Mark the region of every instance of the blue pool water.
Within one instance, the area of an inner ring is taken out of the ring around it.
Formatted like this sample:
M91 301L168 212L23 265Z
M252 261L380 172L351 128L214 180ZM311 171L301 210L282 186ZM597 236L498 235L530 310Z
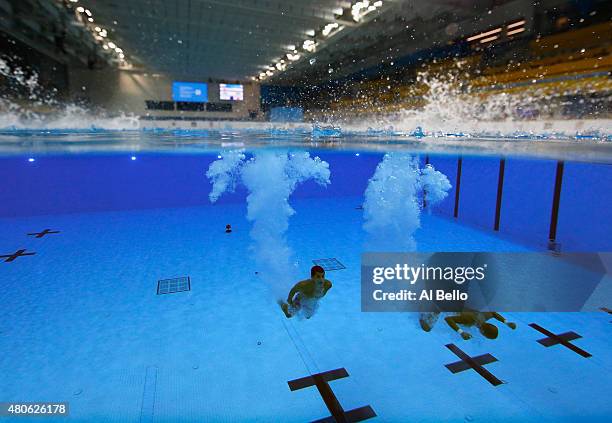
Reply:
M196 152L115 152L76 154L25 151L0 156L0 255L23 249L37 254L0 263L0 401L67 401L72 417L53 421L154 422L183 421L313 421L330 415L316 387L290 391L287 381L343 367L350 376L329 383L344 411L369 405L377 415L372 421L485 421L609 421L612 411L609 395L611 388L610 315L597 309L611 304L594 304L592 313L503 313L519 326L514 331L502 326L496 341L477 336L467 342L442 323L427 334L420 329L417 316L411 313L363 313L360 308L360 260L367 244L362 206L364 189L384 154L365 150L334 151L311 148L310 153L329 163L332 184L324 189L311 181L299 186L289 200L295 211L284 238L293 252L291 270L306 278L314 259L336 258L347 268L326 273L334 285L311 320L286 319L261 276L267 271L258 264L249 231L253 223L246 219L246 190L240 187L212 206L207 197L212 187L204 174L222 148ZM453 187L442 203L421 213L420 227L414 235L418 251L546 251L558 156L552 159L491 155L463 155L459 200L456 195L458 154L419 153L420 162L427 160L448 177ZM608 162L565 161L556 240L562 251L610 251L612 246L611 200L612 168ZM505 383L494 387L473 370L452 374L445 365L459 360L446 346L453 342L471 356L489 353L499 360L485 367ZM574 331L582 336L572 343L593 355L587 359L560 345L546 348L536 341L545 337L528 324L535 323L555 333ZM189 276L192 290L169 295L156 295L158 280ZM501 158L506 159L499 231L493 231ZM61 232L37 238L26 235L46 229ZM225 234L225 224L232 224L233 233Z

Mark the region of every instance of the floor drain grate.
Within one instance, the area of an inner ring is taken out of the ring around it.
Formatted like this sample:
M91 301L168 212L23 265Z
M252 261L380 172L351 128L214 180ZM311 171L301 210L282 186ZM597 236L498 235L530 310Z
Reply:
M187 275L187 277L182 277L170 279L159 280L157 288L157 295L177 293L179 292L190 291L190 279Z
M312 262L316 265L321 266L326 271L341 270L346 268L344 265L335 258L326 258L324 259L320 259L312 260Z

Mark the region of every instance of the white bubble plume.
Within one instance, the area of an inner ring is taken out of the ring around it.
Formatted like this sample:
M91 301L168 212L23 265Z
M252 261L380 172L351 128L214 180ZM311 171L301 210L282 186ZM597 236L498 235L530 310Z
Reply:
M441 201L446 197L451 185L447 177L428 164L424 169L419 169L419 162L417 158L405 153L387 153L379 164L365 191L364 214L365 221L364 228L368 235L368 249L383 251L412 251L416 249L416 244L413 237L414 232L420 227L420 216L422 199L425 194L428 205L433 205Z
M241 150L233 150L224 153L221 157L210 165L206 175L212 182L213 188L209 195L209 198L212 203L216 202L224 192L233 192L235 188L241 167L246 157Z
M261 277L269 286L277 299L282 299L296 279L291 261L292 253L285 238L285 234L289 226L289 219L295 212L288 201L298 184L311 179L320 185L325 186L330 183L329 164L317 157L311 158L308 152L294 153L261 151L255 157L247 161L243 153L234 151L222 154L222 158L212 163L207 174L213 185L209 198L214 204L224 192L232 191L239 179L248 190L247 203L247 219L253 223L251 233L257 264L262 270Z

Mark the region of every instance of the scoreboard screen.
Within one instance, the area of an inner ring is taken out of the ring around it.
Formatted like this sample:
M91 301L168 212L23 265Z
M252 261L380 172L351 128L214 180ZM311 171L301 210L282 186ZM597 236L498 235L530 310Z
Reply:
M239 84L225 84L221 83L219 87L220 87L220 100L224 100L243 101L243 85Z
M178 82L174 81L172 85L172 97L174 101L181 102L197 102L202 103L208 101L208 92L206 83L186 82Z

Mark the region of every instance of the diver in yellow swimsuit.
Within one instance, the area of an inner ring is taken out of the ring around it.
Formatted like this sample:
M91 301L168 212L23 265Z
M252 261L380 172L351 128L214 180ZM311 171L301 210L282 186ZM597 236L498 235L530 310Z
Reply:
M459 325L472 327L476 326L482 335L489 339L496 339L498 335L498 327L486 321L492 318L506 325L513 330L516 329L516 324L512 322L508 322L503 316L496 312L487 312L463 311L452 316L448 316L444 319L450 327L461 335L463 339L468 340L473 336L459 327ZM431 331L433 325L437 319L439 313L429 313L427 314L422 314L420 320L421 328L427 332Z

